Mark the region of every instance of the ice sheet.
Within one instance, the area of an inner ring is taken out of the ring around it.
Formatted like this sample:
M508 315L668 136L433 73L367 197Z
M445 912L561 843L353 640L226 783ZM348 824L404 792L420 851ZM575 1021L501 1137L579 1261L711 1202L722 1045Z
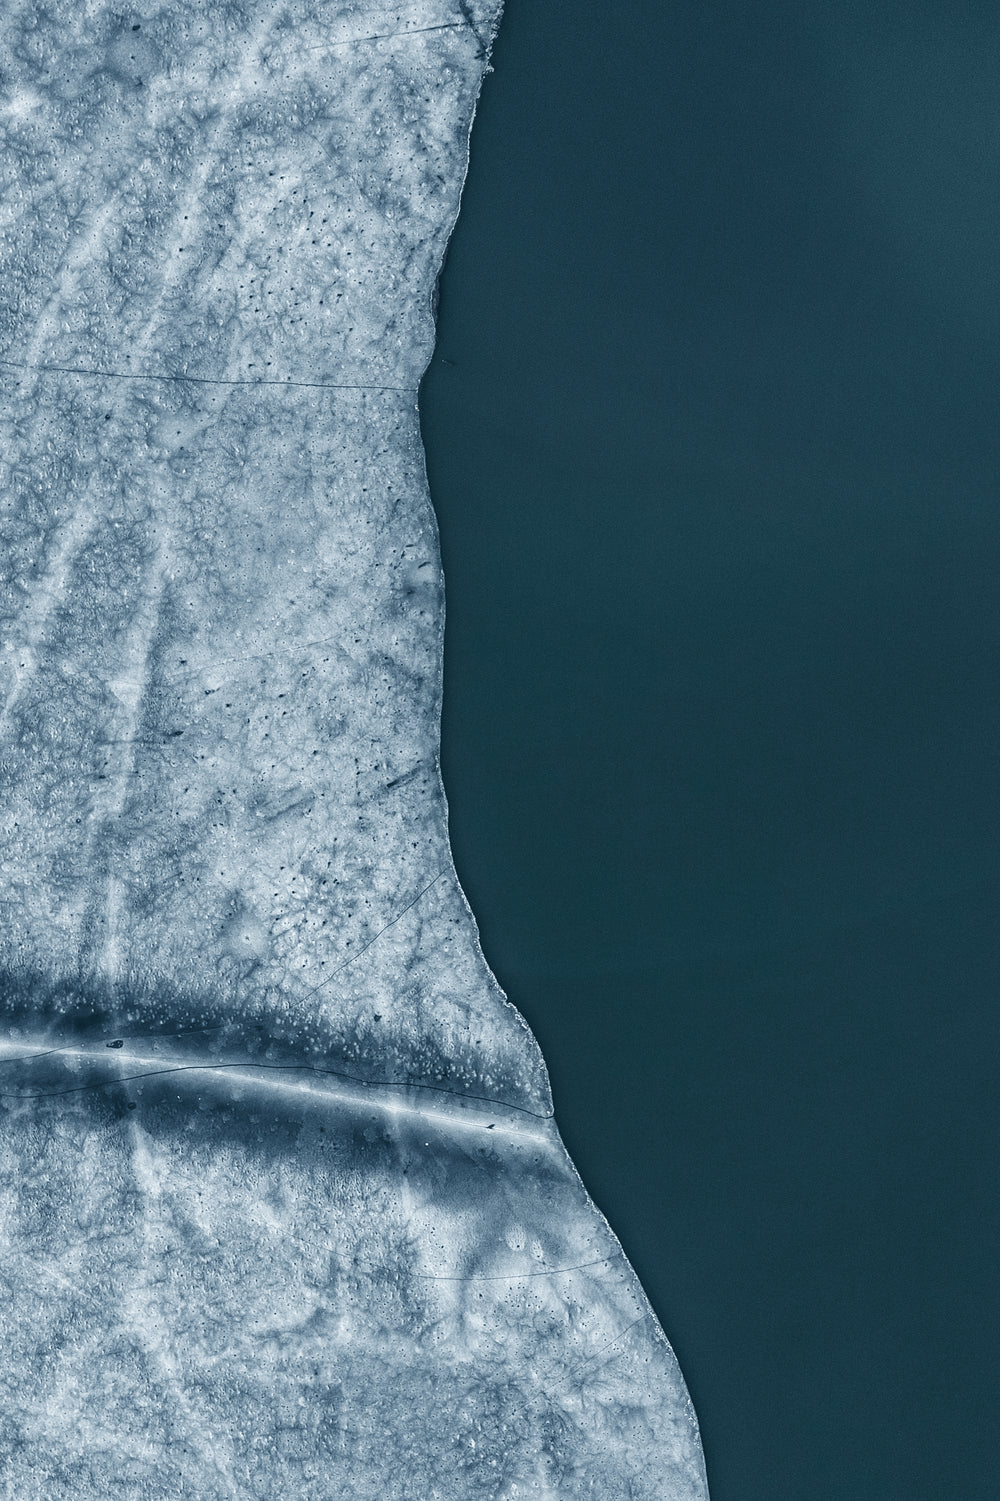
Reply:
M2 1007L2 1467L9 1496L693 1497L705 1494L697 1430L675 1361L615 1240L584 1192L554 1128L546 1072L534 1040L489 973L452 866L437 758L443 613L441 569L417 423L416 388L433 346L433 290L465 174L469 128L497 14L494 4L171 1L132 13L103 3L8 4L0 22L0 277L3 839Z

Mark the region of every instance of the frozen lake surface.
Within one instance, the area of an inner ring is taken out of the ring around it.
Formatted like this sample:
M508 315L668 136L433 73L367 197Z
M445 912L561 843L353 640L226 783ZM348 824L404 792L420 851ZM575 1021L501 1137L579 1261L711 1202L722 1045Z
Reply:
M465 174L469 129L497 13L490 4L171 3L134 15L102 5L8 6L0 33L4 309L0 311L3 617L2 1166L5 1399L0 1447L12 1496L698 1497L705 1494L698 1430L677 1365L618 1243L587 1196L559 1140L538 1045L489 972L452 865L438 764L443 588L415 397L433 346L433 291Z

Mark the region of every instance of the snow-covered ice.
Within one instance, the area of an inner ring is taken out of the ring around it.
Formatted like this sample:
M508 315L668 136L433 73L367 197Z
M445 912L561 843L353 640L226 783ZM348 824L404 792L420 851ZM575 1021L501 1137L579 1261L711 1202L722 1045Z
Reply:
M0 1472L9 1497L596 1498L704 1498L698 1428L674 1358L615 1239L582 1188L555 1130L545 1068L534 1040L487 970L451 861L438 762L443 607L440 563L417 420L416 389L433 347L433 290L465 174L469 128L498 12L494 1L165 0L133 12L98 0L9 0L0 19L0 470L2 861L0 1104Z

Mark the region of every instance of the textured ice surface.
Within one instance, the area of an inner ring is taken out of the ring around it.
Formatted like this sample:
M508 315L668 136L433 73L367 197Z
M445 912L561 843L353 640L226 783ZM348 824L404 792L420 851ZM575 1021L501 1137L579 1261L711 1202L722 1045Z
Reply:
M693 1498L705 1495L697 1429L675 1361L614 1238L586 1196L558 1138L539 1049L488 973L452 866L437 762L443 584L417 424L416 389L433 342L433 289L465 173L468 131L496 16L496 1L168 0L131 11L96 0L8 0L0 15L0 374L3 826L0 1089L0 1472L8 1497Z

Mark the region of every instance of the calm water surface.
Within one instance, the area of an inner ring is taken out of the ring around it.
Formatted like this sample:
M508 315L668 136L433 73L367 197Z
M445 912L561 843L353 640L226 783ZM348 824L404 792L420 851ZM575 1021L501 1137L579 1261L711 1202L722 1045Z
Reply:
M443 761L456 858L494 970L539 1037L551 1070L561 1128L585 1181L622 1240L678 1353L701 1419L714 1501L993 1501L997 1494L997 1083L1000 568L998 25L994 6L871 0L809 8L785 3L510 0L473 136L471 175L442 283L438 350L421 394L424 429L449 589Z

